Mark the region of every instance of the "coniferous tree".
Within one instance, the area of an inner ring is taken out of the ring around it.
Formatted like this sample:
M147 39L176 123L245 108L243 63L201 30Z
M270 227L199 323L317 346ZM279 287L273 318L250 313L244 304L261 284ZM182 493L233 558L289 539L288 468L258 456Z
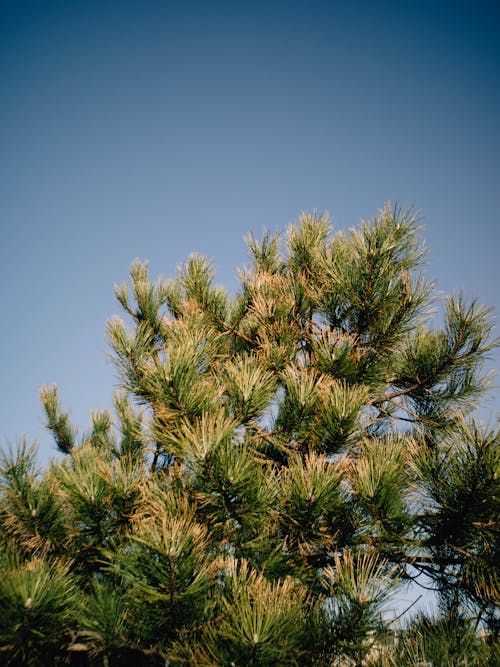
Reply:
M436 294L421 272L424 255L415 213L386 206L374 220L346 233L333 233L327 216L305 215L286 234L247 239L252 265L240 272L241 289L233 299L215 285L212 265L203 257L191 255L174 280L150 282L147 264L136 261L131 267L131 288L118 286L115 293L130 322L111 320L108 331L120 382L114 417L107 411L91 413L91 430L79 438L53 387L42 388L41 396L49 428L64 459L37 470L34 448L25 443L2 457L0 469L0 661L8 665L121 664L217 666L346 665L495 665L499 658L498 433L478 426L472 409L489 386L480 368L494 345L490 310L456 295L446 300L441 327L432 327L429 313ZM439 604L435 615L419 616L396 629L384 608L409 584L434 590Z

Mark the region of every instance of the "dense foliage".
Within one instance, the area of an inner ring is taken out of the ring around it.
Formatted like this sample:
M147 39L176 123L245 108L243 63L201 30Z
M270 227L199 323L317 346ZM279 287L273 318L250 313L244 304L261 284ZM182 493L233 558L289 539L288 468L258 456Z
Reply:
M125 284L115 292L132 325L115 318L108 327L121 387L115 398L115 418L106 411L92 413L92 429L79 438L53 387L42 388L42 402L61 457L41 471L36 468L35 449L26 443L3 455L0 470L0 663L10 665L121 664L214 666L359 665L498 665L499 542L498 537L498 434L476 425L470 414L487 387L481 364L492 347L490 311L458 296L447 299L439 328L430 326L430 307L437 303L434 288L420 273L424 254L414 213L386 207L374 220L348 232L333 233L327 217L306 215L285 234L248 239L251 267L240 272L241 288L233 299L215 285L211 264L196 254L180 267L176 280L150 282L147 265L138 261L131 268L131 295ZM435 591L437 606L431 613L397 621L389 611L411 584Z

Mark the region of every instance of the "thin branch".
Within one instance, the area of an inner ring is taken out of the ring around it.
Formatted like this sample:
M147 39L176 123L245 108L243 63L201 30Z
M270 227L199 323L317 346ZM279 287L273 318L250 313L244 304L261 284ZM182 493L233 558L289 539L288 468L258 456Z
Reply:
M395 398L402 396L407 395L420 388L426 381L420 381L405 389L396 391L395 391L379 399L376 399L371 402L370 405L379 405L386 402L391 401Z
M220 325L229 330L225 333L232 333L243 340L254 346L256 345L255 341L251 339L247 336L236 329L227 323L221 318L220 318L214 313L212 313L216 320L218 321Z
M405 610L393 619L392 619L391 623L393 623L397 621L409 611L423 596L423 594L420 594Z

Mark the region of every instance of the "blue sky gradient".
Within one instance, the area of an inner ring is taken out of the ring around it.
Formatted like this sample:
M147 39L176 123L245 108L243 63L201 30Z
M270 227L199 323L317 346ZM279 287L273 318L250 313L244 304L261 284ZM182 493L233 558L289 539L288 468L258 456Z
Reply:
M115 374L106 352L105 321L120 310L113 297L113 284L125 280L133 258L149 259L152 274L173 275L176 266L193 250L210 256L217 266L217 280L233 292L237 285L235 269L247 261L243 237L249 230L279 229L296 220L302 210L328 210L337 228L349 227L373 215L388 199L422 209L430 253L427 273L445 293L459 288L498 309L500 212L500 10L494 2L258 2L78 1L64 2L5 0L0 4L0 297L3 317L0 332L0 440L13 443L24 433L40 442L42 458L54 453L54 444L45 429L37 391L42 384L55 382L80 431L88 427L90 409L110 406ZM494 417L500 405L494 398L488 410Z

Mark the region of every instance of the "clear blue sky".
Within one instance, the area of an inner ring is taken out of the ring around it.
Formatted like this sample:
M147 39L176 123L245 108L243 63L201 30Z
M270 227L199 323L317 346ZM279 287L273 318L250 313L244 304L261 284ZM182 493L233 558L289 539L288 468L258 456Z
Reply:
M37 391L43 383L56 383L80 430L87 428L90 409L110 406L115 375L106 353L105 321L119 310L113 298L113 283L125 280L133 258L150 259L152 274L173 275L176 265L194 250L210 256L216 262L218 281L235 290L235 269L246 261L242 237L249 231L284 227L306 209L328 210L337 227L348 227L376 213L387 199L422 209L430 251L428 273L446 293L459 288L498 308L500 213L500 11L495 2L295 2L87 1L2 0L0 7L0 219L1 231L0 440L14 443L23 432L40 442L42 455L48 457L54 446L43 426Z

